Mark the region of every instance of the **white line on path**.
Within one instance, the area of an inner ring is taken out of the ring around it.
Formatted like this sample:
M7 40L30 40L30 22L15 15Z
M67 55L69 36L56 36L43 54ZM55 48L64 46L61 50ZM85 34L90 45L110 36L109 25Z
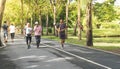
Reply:
M86 61L99 66L107 69L113 69L109 67L95 62L87 59L79 56L66 51L62 50L58 48L55 48L49 45L45 44L43 44L47 46L55 49L65 53L75 57Z

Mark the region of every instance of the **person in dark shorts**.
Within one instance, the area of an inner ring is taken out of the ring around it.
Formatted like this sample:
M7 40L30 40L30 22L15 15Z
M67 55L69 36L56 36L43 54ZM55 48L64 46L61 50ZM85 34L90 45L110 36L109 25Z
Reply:
M62 48L64 48L64 44L66 37L66 32L65 31L67 27L65 23L64 23L62 19L60 19L60 23L56 26L56 30L58 31L58 34L61 40L61 44Z
M9 28L11 37L11 41L14 42L15 31L15 27L12 23Z
M2 26L4 35L4 42L7 42L8 36L8 26L6 22L7 21L4 21L4 25Z

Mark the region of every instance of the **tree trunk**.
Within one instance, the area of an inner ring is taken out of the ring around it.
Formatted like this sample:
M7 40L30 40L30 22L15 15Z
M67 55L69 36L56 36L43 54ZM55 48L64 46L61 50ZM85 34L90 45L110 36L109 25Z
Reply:
M74 27L74 31L73 35L76 36L77 30L78 21L76 21L76 23Z
M89 46L93 46L93 41L92 28L92 2L91 0L88 4L87 9L87 38L86 45Z
M68 26L68 17L69 5L69 0L67 0L66 7L66 26ZM68 27L66 30L66 38L68 38L68 36L67 31L68 33Z
M49 19L48 14L47 12L46 19L46 35L48 35L48 21Z
M82 39L81 36L81 25L80 20L81 16L80 13L81 15L80 10L80 0L78 0L78 27L79 25L78 34L78 39L81 40Z
M21 20L21 34L23 34L23 24L24 26L23 21L23 0L21 0L21 16L20 14Z
M54 24L53 25L57 24L56 23L56 6L54 4ZM55 33L57 33L55 29L55 25L54 28L54 33L53 34L57 36L57 34Z
M4 46L3 45L1 38L2 34L1 36L1 32L2 20L4 12L6 0L0 0L0 46Z
M44 35L43 30L42 21L41 12L40 10L39 19L40 24L42 27L42 35Z

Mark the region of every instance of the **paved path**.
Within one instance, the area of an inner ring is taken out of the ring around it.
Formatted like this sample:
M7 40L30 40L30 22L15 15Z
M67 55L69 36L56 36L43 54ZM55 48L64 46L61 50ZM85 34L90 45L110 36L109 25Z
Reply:
M24 37L20 36L17 36L14 43L10 42L10 40L7 44L7 47L5 48L0 49L0 69L120 69L120 56L111 54L110 53L106 53L101 51L90 49L91 48L81 47L82 46L78 47L77 45L67 44L65 44L65 48L63 49L60 48L60 46L59 42L51 40L46 39L42 39L42 41L40 45L41 46L38 50L36 47L35 42L33 37L33 39L31 47L31 49L27 49L27 46L26 46Z

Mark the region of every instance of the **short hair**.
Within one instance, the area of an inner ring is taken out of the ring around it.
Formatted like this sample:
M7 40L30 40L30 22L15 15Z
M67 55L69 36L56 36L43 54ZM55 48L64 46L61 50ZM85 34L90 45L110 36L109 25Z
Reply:
M7 23L5 20L4 23Z

